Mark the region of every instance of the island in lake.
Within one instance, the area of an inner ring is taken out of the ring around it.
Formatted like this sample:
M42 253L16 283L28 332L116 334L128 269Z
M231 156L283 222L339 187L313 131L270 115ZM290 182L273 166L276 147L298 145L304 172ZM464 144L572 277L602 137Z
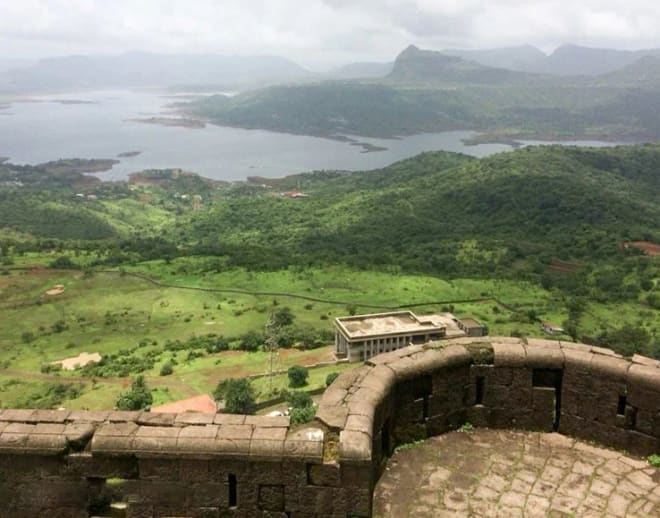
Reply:
M115 165L119 163L119 160L109 159L84 159L75 158L71 159L62 159L37 165L35 167L49 174L94 173L109 171Z
M154 124L169 127L180 127L192 129L202 129L206 127L206 124L202 121L197 119L185 118L155 117L151 117L147 118L142 118L128 119L128 121L150 124Z
M386 151L388 148L376 145L366 142L359 141L350 137L343 135L332 135L324 137L326 138L340 142L347 143L353 146L363 147L362 153L378 152L382 151Z
M96 101L83 100L75 99L57 99L50 101L52 102L64 105L77 105L94 104L98 104L98 102Z

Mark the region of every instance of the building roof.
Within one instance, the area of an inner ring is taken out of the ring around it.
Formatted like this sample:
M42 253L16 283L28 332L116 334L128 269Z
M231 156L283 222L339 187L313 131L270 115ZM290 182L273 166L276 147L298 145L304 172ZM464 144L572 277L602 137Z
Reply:
M462 323L464 327L469 328L480 328L484 326L480 323L480 322L473 318L468 317L466 318L460 318L460 322Z
M406 335L424 333L435 333L445 330L449 327L456 327L455 318L449 313L442 313L418 316L409 310L397 312L340 317L335 319L335 325L344 335L350 339L366 338L391 335Z
M217 413L217 406L214 400L207 394L204 394L190 398L176 401L157 406L151 408L151 412L158 413L179 413L188 412Z

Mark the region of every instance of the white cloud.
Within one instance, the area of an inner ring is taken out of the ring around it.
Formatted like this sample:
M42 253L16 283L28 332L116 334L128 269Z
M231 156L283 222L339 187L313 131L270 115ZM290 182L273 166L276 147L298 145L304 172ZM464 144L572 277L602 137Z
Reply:
M166 52L285 55L312 67L359 60L390 60L410 42L427 48L459 47L488 47L532 43L547 49L568 42L597 46L614 46L622 48L660 47L660 4L651 0L582 0L578 2L561 0L204 0L0 0L0 57L33 57L71 53L115 53L130 50Z

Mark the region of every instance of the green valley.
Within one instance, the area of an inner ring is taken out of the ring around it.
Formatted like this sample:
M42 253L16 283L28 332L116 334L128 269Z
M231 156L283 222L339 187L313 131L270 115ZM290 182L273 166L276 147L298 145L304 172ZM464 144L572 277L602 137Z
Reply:
M219 380L269 372L266 324L281 311L292 318L277 334L278 353L273 358L274 376L254 380L258 400L268 400L287 386L285 369L294 364L313 365L307 390L322 387L328 374L355 366L332 363L332 319L343 314L411 307L417 312L448 310L459 316L476 316L494 335L545 336L540 322L550 322L565 329L563 337L611 347L627 355L638 353L660 357L660 266L657 258L625 243L660 243L660 145L600 149L551 146L526 148L481 159L443 152L426 153L379 170L360 172L323 171L270 180L256 178L248 182L218 183L174 170L149 171L126 183L91 182L78 172L49 171L39 166L0 165L0 348L5 352L0 370L0 405L5 406L109 408L137 374L145 374L156 404L214 390ZM102 354L100 363L66 372L53 364L84 352Z

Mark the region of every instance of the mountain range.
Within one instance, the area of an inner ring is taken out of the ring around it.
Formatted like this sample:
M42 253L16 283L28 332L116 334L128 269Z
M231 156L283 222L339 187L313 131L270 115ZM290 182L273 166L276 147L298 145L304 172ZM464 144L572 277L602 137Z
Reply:
M518 138L561 140L586 139L647 142L660 140L660 119L656 115L660 107L660 58L644 55L621 69L598 75L565 76L511 70L484 65L472 60L409 46L397 56L390 73L382 78L324 81L259 89L231 97L214 95L180 107L185 113L221 125L262 129L317 136L356 135L371 137L393 137L418 133L457 130L471 130L488 133L496 140Z
M575 45L563 45L548 55L534 46L524 46L482 50L461 50L451 49L441 50L443 54L459 57L486 66L524 72L548 74L562 76L591 76L604 74L625 68L644 57L651 57L660 58L660 49L626 50L587 47Z
M69 90L113 88L164 87L223 89L248 89L275 84L326 80L379 79L388 76L393 70L394 62L368 62L350 63L324 73L314 73L283 57L263 55L255 56L193 55L169 55L140 52L130 52L125 54L104 56L82 55L49 58L40 60L0 59L0 93L34 93ZM596 76L621 70L646 57L660 58L660 49L637 50L633 51L564 45L548 55L532 45L476 50L446 49L435 53L435 73L443 74L443 66L438 66L438 55L460 59L460 61L447 61L444 65L451 65L456 69L459 65L465 78L486 82L494 79L508 81L518 76L506 72L549 75L562 77L585 76ZM487 74L477 65L499 70ZM405 50L397 61L407 58Z
M151 87L209 87L231 89L284 82L301 81L314 75L288 59L276 56L171 55L152 54L139 51L113 56L71 56L44 59L30 66L15 68L0 74L0 91L20 93L88 89Z

